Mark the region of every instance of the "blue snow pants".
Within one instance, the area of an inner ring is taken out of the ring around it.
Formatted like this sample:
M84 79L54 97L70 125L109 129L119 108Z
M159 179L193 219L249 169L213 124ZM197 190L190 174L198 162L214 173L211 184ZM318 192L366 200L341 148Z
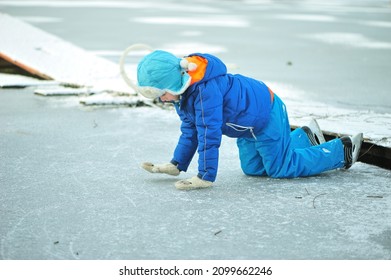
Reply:
M291 131L285 105L278 96L275 95L273 105L269 122L259 135L254 138L238 138L237 143L239 150L239 155L242 169L245 174L257 176L269 176L275 178L290 178L315 175L325 171L343 167L344 165L344 153L343 145L340 139L336 139L316 146L312 146L304 130L300 128Z

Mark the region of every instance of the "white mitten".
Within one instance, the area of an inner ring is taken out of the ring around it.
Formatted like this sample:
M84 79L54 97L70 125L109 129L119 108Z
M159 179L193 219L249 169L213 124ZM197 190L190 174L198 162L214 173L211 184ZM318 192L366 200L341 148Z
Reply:
M212 186L212 182L201 179L199 177L195 176L189 179L177 181L175 184L175 187L180 190L190 190L194 189L207 188Z
M141 167L147 171L153 173L163 173L168 174L174 176L178 176L180 172L180 171L175 165L171 163L159 164L154 164L149 162L146 162L142 163Z

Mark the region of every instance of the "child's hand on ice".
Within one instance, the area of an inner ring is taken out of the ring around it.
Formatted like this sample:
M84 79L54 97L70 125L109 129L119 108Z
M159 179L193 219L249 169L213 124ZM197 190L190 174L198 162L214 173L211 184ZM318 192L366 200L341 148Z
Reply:
M195 176L191 178L190 179L177 181L175 184L175 187L180 190L190 190L194 189L207 188L212 186L212 182L201 179L197 176Z
M142 163L141 167L147 171L153 173L162 173L174 176L178 176L180 172L180 171L176 166L171 163L158 164L154 164L149 162L145 162L143 163Z

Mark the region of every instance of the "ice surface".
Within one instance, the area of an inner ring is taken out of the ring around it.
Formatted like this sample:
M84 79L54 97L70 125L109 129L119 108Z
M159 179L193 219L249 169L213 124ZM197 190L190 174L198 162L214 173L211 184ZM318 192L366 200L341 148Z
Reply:
M220 165L217 181L211 189L187 192L175 190L174 181L195 175L197 167L193 162L187 174L173 177L147 173L139 167L142 161L166 162L170 159L179 134L179 120L174 111L151 108L110 108L106 109L80 106L76 97L60 98L47 98L34 95L31 89L19 90L2 90L0 96L0 183L0 209L1 215L0 238L0 259L391 259L391 200L390 171L357 162L349 171L331 171L318 176L290 180L250 177L244 175L240 169L235 140L225 137L221 148Z
M307 36L316 40L330 44L337 44L344 45L355 48L383 49L391 49L391 42L384 42L380 41L372 40L366 37L361 34L351 33L344 33L338 32L340 33L323 33L308 35Z
M232 16L224 16L202 17L196 17L192 16L184 17L141 17L132 19L132 21L144 23L157 24L176 25L178 24L188 26L219 26L235 28L242 28L249 27L249 22L231 15Z
M0 90L0 259L387 259L391 258L391 230L390 171L358 162L348 171L338 170L307 178L281 180L244 176L240 169L235 140L224 137L221 149L218 178L212 189L186 192L175 190L174 182L194 175L197 171L196 157L187 174L171 177L147 173L139 167L142 161L168 162L179 136L179 121L174 111L148 108L81 106L79 97L44 98L33 94L33 87L22 90ZM116 64L121 50L136 42L145 42L157 48L181 46L174 51L211 46L233 70L265 81L287 104L292 123L299 125L307 123L310 117L317 117L322 129L352 134L361 131L379 141L384 137L389 144L390 82L388 78L390 55L388 49L360 48L339 43L333 44L314 39L311 34L342 33L358 34L368 42L390 42L387 24L369 24L375 21L390 22L389 1L298 1L292 2L258 1L121 1L0 1L1 9L16 16L31 16L63 19L53 24L35 23L41 28L92 52L102 50ZM192 11L213 16L237 15L251 24L248 28L226 28L222 26L185 26L130 22L130 17L155 18L162 15L177 18L188 12L190 3ZM294 18L280 20L279 15L293 14ZM101 100L112 97L101 95Z
M328 22L332 22L336 21L336 18L332 16L321 15L311 14L307 15L299 14L280 14L282 15L278 15L277 18L282 19L290 20L307 21L315 21Z
M62 20L61 18L49 17L19 17L19 19L20 19L27 22L32 23L52 23L61 22Z
M378 27L391 28L391 22L383 21L366 21L368 22L363 21L362 24L372 26Z
M169 1L168 2L162 1L98 1L100 0L95 1L93 0L79 1L45 0L41 0L33 1L35 0L21 1L4 1L2 0L0 5L15 7L21 6L24 7L44 7L67 8L84 8L105 9L109 8L128 9L136 10L141 9L158 9L164 11L172 11L177 12L181 11L188 12L188 6ZM215 12L219 12L219 10L213 8L208 5L193 5L192 8L192 12L206 13Z

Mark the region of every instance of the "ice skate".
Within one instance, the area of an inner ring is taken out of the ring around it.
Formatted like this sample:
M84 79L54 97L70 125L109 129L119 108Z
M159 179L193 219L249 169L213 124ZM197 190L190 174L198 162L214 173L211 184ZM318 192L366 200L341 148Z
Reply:
M312 119L308 126L303 126L302 129L304 130L308 137L310 141L313 146L319 145L326 142L322 131L321 130L316 120L314 119Z
M345 162L344 169L348 169L357 161L361 147L363 139L363 135L364 134L360 133L352 137L345 136L341 138L344 148L344 158Z

